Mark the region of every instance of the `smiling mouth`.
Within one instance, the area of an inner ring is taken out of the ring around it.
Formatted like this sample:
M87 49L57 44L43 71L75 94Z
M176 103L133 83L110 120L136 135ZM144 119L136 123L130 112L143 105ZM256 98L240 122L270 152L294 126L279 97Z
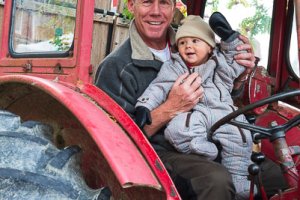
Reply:
M196 53L187 53L186 55L191 56L189 55L194 55Z
M161 25L163 23L161 22L147 22L151 25Z

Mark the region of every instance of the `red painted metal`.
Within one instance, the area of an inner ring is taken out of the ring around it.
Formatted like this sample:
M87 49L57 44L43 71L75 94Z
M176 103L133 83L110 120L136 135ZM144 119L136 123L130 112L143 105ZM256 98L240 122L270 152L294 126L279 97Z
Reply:
M275 84L275 79L269 76L267 72L264 67L258 66L253 72L250 76L248 80L245 84L244 94L236 100L236 103L239 107L253 103L268 97L271 96L271 89ZM252 111L253 113L258 115L261 114L267 110L268 104L257 108Z
M74 50L71 56L64 58L23 58L13 59L15 58L10 57L9 50L9 37L12 1L5 1L4 16L3 30L1 42L0 57L0 74L13 74L17 73L22 74L28 74L52 80L55 79L75 84L79 81L86 83L92 83L92 78L89 71L92 43L93 20L94 10L94 0L78 0L76 23L74 38ZM33 70L29 72L24 71L24 66L29 64ZM60 71L56 69L60 67Z
M3 29L1 41L0 58L0 66L5 66L5 68L0 68L0 72L1 74L11 70L10 67L17 68L12 70L15 72L24 73L23 71L23 67L24 65L29 63L30 64L34 67L46 67L50 67L51 69L59 64L63 67L75 67L76 63L76 61L77 51L74 51L74 53L72 57L62 58L42 59L38 58L34 58L30 59L26 58L15 59L10 57L9 50L9 34L11 18L12 1L7 1L5 2L4 13L4 20L2 29ZM76 25L76 31L74 39L74 49L76 49L78 45L78 40L75 38L78 38L78 35L76 35L80 27ZM75 23L79 25L79 21ZM82 1L77 1L80 2Z
M276 195L270 198L270 200L295 200L300 199L296 197L298 197L298 188L294 188L286 190L283 194L283 192Z
M187 7L187 11L188 15L201 15L201 12L204 5L205 7L205 2L207 1L203 0L187 0L186 3Z
M300 130L300 126L295 127L286 133L286 138L280 138L274 141L262 140L262 152L269 158L282 165L283 171L287 181L290 187L293 188L298 186L298 180L299 176L298 171L300 166L298 164L297 159L300 157L297 155L293 155L291 149L290 151L289 146L300 146L300 141L299 136ZM270 123L274 121L279 125L284 123L288 120L300 113L300 112L296 113L295 111L290 109L290 113L287 109L289 107L284 107L285 115L279 115L280 111L281 110L277 109L278 112L268 112L259 117L257 124L264 126L270 126ZM292 161L296 163L296 166L291 166Z
M126 130L130 137L135 143L155 173L167 194L168 194L168 198L172 197L172 199L180 199L180 198L175 187L162 163L157 155L146 138L141 132L137 125L133 121L122 108L111 99L108 95L98 88L93 85L87 85L89 84L80 86L80 90L86 94L94 100L106 111L111 114L114 119Z
M83 81L85 83L92 83L92 78L90 73L89 72L90 63L91 57L93 29L94 12L94 8L95 0L82 0L78 1L80 9L76 11L81 13L79 18L76 18L76 24L79 28L78 33L78 48L74 49L78 51L77 60L78 79L79 81Z
M181 199L174 185L162 163L148 141L130 117L108 96L98 88L92 85L92 80L89 71L91 56L94 7L94 0L78 0L78 4L74 42L74 53L66 58L53 58L49 59L33 58L27 59L23 58L17 59L9 57L8 44L10 21L10 13L12 1L6 1L0 53L0 84L17 83L28 85L48 94L71 112L76 119L81 123L95 143L98 151L102 153L123 189L143 186L165 193L166 199ZM286 32L286 15L287 1L276 1L274 15L274 28L272 32L272 46L269 67L270 77L259 67L248 86L247 100L252 103L280 90L286 75L284 56L284 40ZM270 107L266 106L255 111L259 116L257 120L257 125L268 126L270 122L276 120L278 124L282 124L300 112L286 105L274 106ZM187 0L188 14L201 15L206 1L202 0ZM300 126L290 129L286 136L287 146L300 145ZM262 151L273 160L278 161L273 146L270 142L262 140ZM272 199L290 199L298 197L299 191L293 188L283 193L273 197ZM30 65L32 69L30 72L24 69L25 65ZM290 186L294 187L298 182L291 181ZM94 162L88 161L89 165ZM292 158L295 160L297 156Z
M0 77L0 84L4 85L7 83L20 83L30 85L50 95L57 100L72 113L81 123L90 135L105 158L120 183L124 188L141 186L145 186L159 190L164 190L168 199L180 199L174 185L162 163L146 138L128 115L114 101L98 88L93 85L87 84L78 84L75 88L71 85L59 82L46 80L38 77L23 75L6 75ZM103 109L107 111L108 113L104 112Z
M269 127L272 121L276 121L279 125L284 123L288 120L293 118L300 114L300 109L298 108L293 107L288 104L281 102L277 102L279 103L273 103L268 111L258 116L257 121L256 119L256 124L265 127ZM300 131L300 126L299 126L291 129L290 129L286 135L286 139L289 146L291 146L300 145L300 139L299 135ZM274 160L276 160L275 157L274 153L272 150L272 146L270 146L270 144L267 140L263 140L262 143L262 151L269 157Z
M287 14L286 16L287 1L276 1L276 6L274 7L273 16L273 28L272 32L270 57L269 68L268 68L270 75L276 79L275 92L276 92L280 89L282 82L281 75L283 68L286 68L286 64L285 66L284 62L285 55L284 50L285 41L286 29L286 24Z
M288 120L284 116L278 115L278 112L268 110L270 111L266 112L259 116L257 120L256 119L256 124L265 127L269 127L271 122L274 121L276 121L279 125L284 123ZM300 145L300 139L299 135L300 131L300 127L295 127L290 130L289 131L286 135L287 144L290 146L293 146ZM262 140L261 150L266 156L275 161L276 161L276 159L273 148L272 144L267 140Z
M79 0L78 5L76 21L76 27L74 39L74 51L71 57L63 58L28 58L20 58L16 59L9 56L8 44L10 21L10 13L12 5L11 1L6 2L4 18L2 43L0 55L0 84L3 85L10 83L18 83L30 85L50 95L73 114L87 131L94 141L115 175L120 185L124 188L136 187L140 186L155 189L165 193L166 199L180 199L173 183L163 165L146 138L127 114L101 90L90 84L92 80L89 71L91 54L94 8L94 0ZM29 65L31 69L30 71L23 70L25 65ZM102 107L111 114L106 113L101 107ZM60 66L60 70L56 69Z
M291 76L291 73L289 68L290 66L289 65L290 63L288 62L289 58L286 54L285 56L288 58L284 59L283 67L281 65L282 71L280 75L281 79L281 88L285 88L283 89L290 88L296 88L300 86L300 80L298 79L299 80L296 79L290 80ZM298 31L296 32L299 32L299 23L300 17L298 13L297 15L297 10L299 10L299 5L300 5L298 0L293 0L295 1L288 1L288 8L289 10L293 10L295 12L293 12L296 16L295 21L296 19L296 28L298 25ZM293 27L289 26L288 24L286 27L286 30L288 30ZM289 40L291 36L286 36L286 40ZM300 104L300 97L298 97L298 104ZM288 51L288 47L287 46L284 50L284 51ZM298 46L299 48L300 41L298 38ZM285 42L285 44L288 44L288 42ZM295 44L290 44L291 46ZM299 38L300 35L298 35L299 39L300 37ZM300 69L299 67L299 71L300 73ZM298 19L298 23L297 21Z
M82 124L86 129L97 145L99 149L103 154L116 175L121 185L125 186L128 185L147 185L158 189L161 187L157 180L153 175L147 163L141 155L136 147L116 122L113 122L103 110L95 104L93 100L87 97L77 89L77 91L68 87L66 87L54 81L50 81L42 78L24 75L8 75L0 77L0 85L11 82L31 85L47 93L60 102L64 106L70 110L73 114Z
M300 145L299 132L300 134L300 125L291 129L286 133L285 137L279 138L272 141L266 140L261 140L261 149L263 153L281 166L283 174L288 184L290 189L279 194L270 199L299 199L299 193L298 189L299 181L299 172L300 168L299 163L299 152L296 152L291 149L291 146L299 147ZM274 102L273 107L274 111L270 111L270 110L262 115L256 120L256 124L264 127L268 127L274 122L279 125L283 124L288 120L300 114L300 110L284 104L282 105L276 105Z
M274 141L272 141L273 146L276 157L278 162L282 168L283 173L287 181L287 183L291 189L292 188L297 187L299 176L298 172L294 163L291 152L285 138L279 138ZM291 164L292 162L293 164L293 165Z

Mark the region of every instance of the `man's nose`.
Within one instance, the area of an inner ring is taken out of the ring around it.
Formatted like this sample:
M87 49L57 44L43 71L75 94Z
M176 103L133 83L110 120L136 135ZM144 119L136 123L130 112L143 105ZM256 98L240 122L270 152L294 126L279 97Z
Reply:
M161 13L161 9L159 0L155 0L152 5L152 8L151 9L153 13L161 14L159 13Z

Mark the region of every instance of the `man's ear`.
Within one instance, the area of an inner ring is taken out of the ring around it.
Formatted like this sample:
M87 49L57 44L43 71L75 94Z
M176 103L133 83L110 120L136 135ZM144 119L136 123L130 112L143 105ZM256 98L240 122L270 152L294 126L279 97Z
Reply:
M127 5L128 10L132 13L133 13L133 10L134 0L128 0Z

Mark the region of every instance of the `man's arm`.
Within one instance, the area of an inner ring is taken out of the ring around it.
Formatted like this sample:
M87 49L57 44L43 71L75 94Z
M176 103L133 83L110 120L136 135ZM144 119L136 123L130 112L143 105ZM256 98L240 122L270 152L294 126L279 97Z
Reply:
M128 73L122 73L123 67L123 63L118 63L117 57L110 56L105 59L100 65L96 74L95 85L101 89L105 92L121 106L132 118L134 118L136 97L134 83L134 78L132 74Z
M186 112L192 109L199 101L203 96L203 89L201 86L201 79L197 73L190 74L189 76L187 72L178 78L174 84L165 102L151 112L152 124L144 126L144 130L150 138L153 135L179 113Z

